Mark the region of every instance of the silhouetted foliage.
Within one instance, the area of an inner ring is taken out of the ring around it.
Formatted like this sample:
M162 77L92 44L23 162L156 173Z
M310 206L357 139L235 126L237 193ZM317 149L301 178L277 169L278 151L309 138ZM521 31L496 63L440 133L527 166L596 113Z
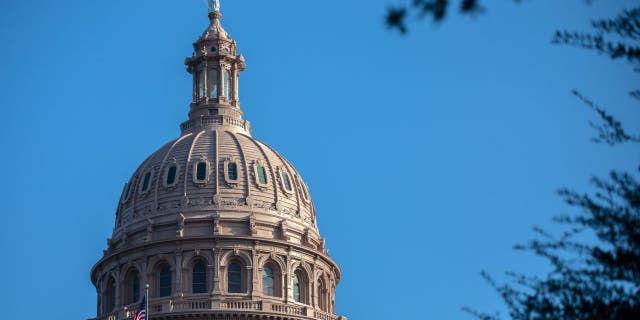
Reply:
M506 272L509 281L499 285L486 271L481 274L498 292L509 310L508 318L516 320L534 320L569 319L573 320L630 319L640 319L640 182L637 174L612 170L607 178L592 177L591 181L596 191L590 194L562 188L558 193L568 205L580 209L580 214L556 216L554 221L567 227L561 235L555 236L540 228L533 228L539 237L524 245L518 245L514 249L529 251L547 260L552 267L552 271L542 277L525 275L513 272ZM640 33L640 9L625 11L613 19L592 21L596 34L557 32L553 42L559 44L573 45L607 54L612 60L624 56L637 73L640 62L637 52ZM598 132L593 142L614 145L630 142L640 143L640 136L629 134L620 122L578 91L574 90L574 95L597 113L600 122L590 124ZM483 320L501 319L500 315L483 313L465 307L468 312ZM614 34L622 40L615 45L603 39L603 34ZM587 38L591 40L599 38L600 45L581 41ZM640 89L630 93L635 99L639 99Z
M454 2L449 0L412 0L411 5L401 5L388 9L385 21L389 28L397 30L403 34L406 34L408 30L407 25L407 19L412 15L420 19L431 17L434 22L440 22L444 20ZM479 0L457 0L459 12L464 15L473 15L483 13L486 9L481 5ZM519 3L522 0L512 0Z
M592 21L592 26L595 30L595 33L579 32L557 31L553 39L553 43L578 46L587 49L595 50L600 53L609 55L612 59L625 58L630 62L636 64L640 62L640 48L637 43L630 44L629 41L636 42L640 39L640 7L632 10L625 10L615 18L602 20ZM628 41L617 41L604 39L606 35L615 35Z

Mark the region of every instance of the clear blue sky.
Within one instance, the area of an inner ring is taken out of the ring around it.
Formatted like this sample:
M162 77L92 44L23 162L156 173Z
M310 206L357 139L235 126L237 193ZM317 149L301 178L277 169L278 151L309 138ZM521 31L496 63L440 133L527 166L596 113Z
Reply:
M511 245L531 239L534 223L556 230L549 217L568 211L554 192L563 185L587 191L589 175L606 173L610 168L636 168L640 152L631 146L613 147L590 144L592 112L569 93L575 87L605 107L634 130L640 129L640 108L626 94L639 83L627 64L575 48L549 45L555 29L588 30L590 18L606 17L639 1L597 1L588 7L582 0L550 1L486 1L488 14L475 18L451 15L444 24L416 23L407 38L384 29L383 15L391 1L287 1L222 0L223 23L247 59L247 70L242 74L240 92L246 117L254 126L254 136L272 145L290 160L308 181L317 208L319 225L331 254L343 269L343 279L337 290L337 312L352 319L472 319L459 309L465 305L488 311L504 311L500 299L478 274L483 269L499 277L505 269L534 273L545 270L546 264L528 254L513 251ZM179 133L178 124L186 118L192 83L182 62L192 51L191 44L207 25L205 1L100 0L84 1L1 0L0 4L0 104L3 113L1 129L2 208L0 305L5 319L85 319L95 315L96 294L89 280L90 267L100 258L113 226L116 204L123 185L144 158Z

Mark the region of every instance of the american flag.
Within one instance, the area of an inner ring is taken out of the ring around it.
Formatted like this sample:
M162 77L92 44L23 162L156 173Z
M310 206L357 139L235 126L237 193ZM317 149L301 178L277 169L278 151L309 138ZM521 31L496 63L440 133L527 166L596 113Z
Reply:
M134 320L147 320L146 310L146 306L147 302L146 299L146 295L145 295L137 311L134 316Z

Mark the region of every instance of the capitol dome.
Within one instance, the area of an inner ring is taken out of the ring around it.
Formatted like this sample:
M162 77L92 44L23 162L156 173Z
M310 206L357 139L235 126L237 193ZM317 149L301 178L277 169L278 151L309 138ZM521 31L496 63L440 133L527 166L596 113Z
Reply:
M296 171L287 160L269 146L253 138L247 133L234 132L223 125L204 125L197 130L184 133L181 137L166 144L144 161L125 185L118 208L116 226L112 241L120 240L142 225L177 221L182 224L191 219L216 218L222 233L233 235L253 235L267 238L282 239L302 245L318 247L321 243L316 226L313 205L307 186ZM192 230L193 236L198 231Z
M247 319L298 320L309 319L338 320L346 318L335 315L335 289L342 276L339 267L329 256L317 227L315 210L308 187L291 163L271 147L252 137L250 123L243 118L239 97L239 75L245 68L245 58L237 53L236 43L222 27L218 1L210 0L210 25L195 43L193 55L185 60L187 70L193 77L192 101L187 120L180 125L181 135L163 146L144 160L125 184L117 206L115 226L103 256L90 271L98 296L97 320L133 319L136 311L146 306L152 319Z

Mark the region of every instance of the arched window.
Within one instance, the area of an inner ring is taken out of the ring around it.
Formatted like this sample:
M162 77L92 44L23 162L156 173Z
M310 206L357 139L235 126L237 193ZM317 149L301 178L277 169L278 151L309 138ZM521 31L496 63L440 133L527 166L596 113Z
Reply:
M218 80L218 70L216 69L209 69L207 75L208 84L207 91L207 96L210 98L217 98L218 96L218 90L219 85Z
M301 302L301 292L299 276L296 272L293 277L293 293L294 301L297 302Z
M207 270L206 265L203 261L198 261L193 265L192 272L192 293L206 293L207 289L206 270Z
M299 179L297 180L301 190L302 190L303 198L305 202L309 202L310 198L309 194L308 187L301 179Z
M231 99L231 92L230 88L231 82L231 73L227 70L225 70L224 75L224 97Z
M151 180L151 172L149 171L150 172L146 172L143 178L143 182L141 186L140 192L143 193L145 193L149 188Z
M169 265L163 265L159 271L159 297L171 296L172 292L172 273Z
M134 271L129 272L126 278L125 291L125 300L126 304L130 304L134 303L138 301L140 297L140 278L138 272L133 270Z
M275 296L275 292L274 287L275 282L273 269L269 266L265 266L262 272L262 276L263 294L269 296Z
M323 311L327 312L328 311L327 304L327 288L323 279L321 278L320 278L317 286L318 302L319 308Z
M129 199L133 190L135 190L135 188L132 189L131 187L134 183L134 178L132 178L126 185L125 190L123 196L122 203L126 203Z
M110 276L108 282L107 280L107 285L105 289L105 313L109 313L115 309L116 291L116 283L114 278Z
M308 299L308 283L307 278L305 274L301 269L297 269L294 273L293 280L292 279L293 285L293 291L294 301L307 304L309 300Z
M227 272L227 291L230 293L242 293L242 280L241 265L237 262L233 262L229 264Z

